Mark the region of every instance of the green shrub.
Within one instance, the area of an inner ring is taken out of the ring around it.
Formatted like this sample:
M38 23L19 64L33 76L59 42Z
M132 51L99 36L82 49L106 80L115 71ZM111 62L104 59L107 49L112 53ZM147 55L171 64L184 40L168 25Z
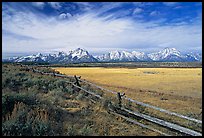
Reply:
M75 127L74 129L74 125L72 125L68 127L66 135L67 134L69 136L77 136L78 134L77 133L78 129L77 131Z
M91 114L92 112L92 111L89 106L87 107L83 107L81 111L80 110L80 115L83 116L87 116Z
M35 131L34 135L37 136L47 136L49 133L50 128L49 124L41 121L38 121L35 126L34 129L34 133Z
M102 102L102 106L104 109L108 109L109 107L112 103L111 104L111 99L109 98L105 98L107 99L103 99Z
M51 130L49 123L43 121L35 120L31 119L26 121L26 114L29 112L25 111L20 113L18 112L19 115L14 119L9 120L3 123L2 126L2 133L3 135L20 136L42 136L49 135L50 133L50 128Z
M27 123L24 124L16 120L10 120L12 121L7 121L7 122L2 124L2 134L6 136L32 136L32 129L31 124Z
M93 130L92 129L90 126L86 125L79 131L79 135L86 136L90 136L91 135Z
M77 100L81 100L85 98L84 93L79 93L76 98Z
M141 105L137 105L136 108L136 110L137 108L140 113L146 112L145 111L146 107L145 107Z
M134 106L132 106L132 102L128 100L127 100L123 102L123 104L125 107L126 108L132 110L130 109Z

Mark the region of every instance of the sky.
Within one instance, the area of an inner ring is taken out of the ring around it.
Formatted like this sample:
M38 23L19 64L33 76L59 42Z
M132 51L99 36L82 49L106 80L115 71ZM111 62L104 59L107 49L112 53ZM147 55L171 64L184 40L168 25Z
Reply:
M181 52L191 52L193 51L202 53L202 2L2 2L2 52L3 58L41 52L42 53L54 53L60 51L68 52L79 47L88 50L91 55L100 55L115 50L121 51L124 50L126 51L153 52L161 50L167 47L175 48Z

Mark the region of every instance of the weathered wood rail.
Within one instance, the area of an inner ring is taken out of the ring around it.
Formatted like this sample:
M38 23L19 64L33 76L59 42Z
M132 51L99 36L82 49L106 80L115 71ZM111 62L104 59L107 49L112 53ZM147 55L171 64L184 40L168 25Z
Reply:
M198 132L195 131L188 128L183 127L179 125L154 117L144 114L138 112L134 112L129 110L122 107L120 107L120 110L124 111L137 117L139 117L149 121L155 123L164 127L169 128L182 133L193 136L202 136L202 133ZM140 102L124 96L121 96L121 98L123 98L137 104L154 109L159 111L182 118L202 124L202 121L173 112L167 110L154 106L141 102ZM24 65L34 72L41 73L39 74L51 75L59 77L68 78L74 78L79 80L79 81L87 83L98 88L102 90L108 91L114 94L118 94L118 93L107 89L92 83L85 80L79 79L80 77L64 75L55 73L50 73L42 72L38 70L31 68L28 67L30 66ZM135 121L136 120L131 119L120 114L114 112L115 115L121 116L121 117L142 127L146 128L164 135L169 135L160 131L145 125ZM77 88L100 99L103 99L103 97L93 92L87 90L75 84L73 83L75 82L66 81L65 82L69 83L73 86Z
M197 123L201 123L202 125L202 121L200 120L199 120L189 117L185 116L177 113L166 110L155 106L151 105L141 102L137 101L127 97L124 97L124 99L128 100L137 104L147 107L157 110L161 112L162 112L172 115L185 119L196 122Z
M121 110L123 110L129 113L139 117L143 118L147 120L163 126L166 127L171 128L169 129L173 129L182 133L183 133L193 136L202 136L202 134L193 130L180 126L179 125L168 122L161 119L160 119L147 115L137 112L134 112L124 108L121 108Z
M185 119L196 122L197 123L201 123L202 125L202 121L197 119L185 116L171 111L165 110L167 109L163 109L159 107L158 107L148 104L135 100L132 99L127 97L122 97L122 98L130 101L139 105L140 105L154 109L159 111L162 112L172 115ZM88 83L91 85L92 85L102 90L104 90L110 92L114 94L117 94L117 92L112 91L97 85L90 82L84 80L80 80L80 81Z
M165 136L172 136L170 135L165 133L151 127L138 122L137 121L124 116L124 115L119 114L113 111L110 113L113 114L117 116L121 117L126 120L130 122L140 126L147 129L151 130Z
M89 94L90 94L100 99L104 98L100 96L101 95L96 94L93 92L91 92L79 86L78 86L72 82L68 81L64 81L71 84L73 85L73 86L78 88Z

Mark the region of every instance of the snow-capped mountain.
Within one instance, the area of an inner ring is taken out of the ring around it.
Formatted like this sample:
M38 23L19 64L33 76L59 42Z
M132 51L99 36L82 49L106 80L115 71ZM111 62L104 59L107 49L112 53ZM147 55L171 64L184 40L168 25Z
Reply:
M107 61L105 62L110 61L138 61L149 60L149 59L146 54L142 52L137 52L135 51L131 52L123 51L121 52L117 51L113 51L103 55L95 57L100 61Z
M24 56L20 57L9 58L8 60L14 62L44 62L45 58L46 57L42 57L44 56L40 53L39 53L35 55Z
M181 54L179 51L174 48L166 48L160 51L152 53L147 54L143 52L131 51L133 52L121 51L113 51L109 52L109 53L94 57L88 53L89 52L84 49L79 48L70 51L66 53L62 51L56 54L50 54L44 55L40 53L33 55L17 57L13 57L2 61L17 62L36 62L57 63L71 63L92 62L126 62L131 61L135 62L144 61L153 61L172 62L190 62L197 61L201 62L202 60L202 54L198 53L193 53Z
M91 55L84 49L78 48L72 51L67 52L69 53L62 52L56 53L58 54L52 54L44 55L40 53L39 53L35 55L25 56L10 58L5 60L5 61L14 62L40 62L57 63L71 63L88 62L97 62L97 59L96 59Z
M100 56L96 56L96 59L99 59L97 60L103 62L120 61L155 61L172 62L176 62L193 61L202 61L202 55L200 54L195 53L191 53L183 55L179 51L174 48L166 48L162 50L157 52L147 54L143 52L139 52L135 51L129 52L123 51L121 52L117 51L113 51L106 54L104 54Z
M202 61L202 54L198 53L194 53L190 52L192 53L185 54L185 59L189 61Z
M100 56L95 57L100 61L132 61L133 60L132 57L131 53L124 51L121 52L117 51L112 51L107 54L104 54Z
M151 61L151 59L147 56L148 55L143 52L141 52L133 51L132 53L135 57L141 61Z
M89 52L84 49L78 48L76 50L72 51L70 51L69 56L71 57L71 61L74 62L97 62L97 59L96 59L91 55L88 53Z
M174 48L166 48L160 51L155 53L151 53L147 55L148 57L154 61L183 61L184 59L184 58L179 51Z

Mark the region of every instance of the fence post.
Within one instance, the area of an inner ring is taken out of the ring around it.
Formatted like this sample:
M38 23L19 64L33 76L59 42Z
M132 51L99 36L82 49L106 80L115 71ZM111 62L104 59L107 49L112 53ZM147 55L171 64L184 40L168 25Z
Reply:
M119 108L121 108L121 102L122 104L120 92L117 93L118 101Z
M118 100L118 104L120 109L122 106L122 96L126 95L124 94L126 93L122 93L122 95L119 91L117 94Z
M75 74L74 76L75 80L74 84L80 87L81 87L81 84L80 86L79 81L76 76ZM76 91L79 92L80 90L81 89L74 87L72 84L73 90L73 94L75 90Z
M33 69L32 67L32 72L35 73L34 67Z
M75 74L74 76L75 80L76 80L75 84L80 87L81 87L81 84L80 86L79 81L77 77L76 76Z

